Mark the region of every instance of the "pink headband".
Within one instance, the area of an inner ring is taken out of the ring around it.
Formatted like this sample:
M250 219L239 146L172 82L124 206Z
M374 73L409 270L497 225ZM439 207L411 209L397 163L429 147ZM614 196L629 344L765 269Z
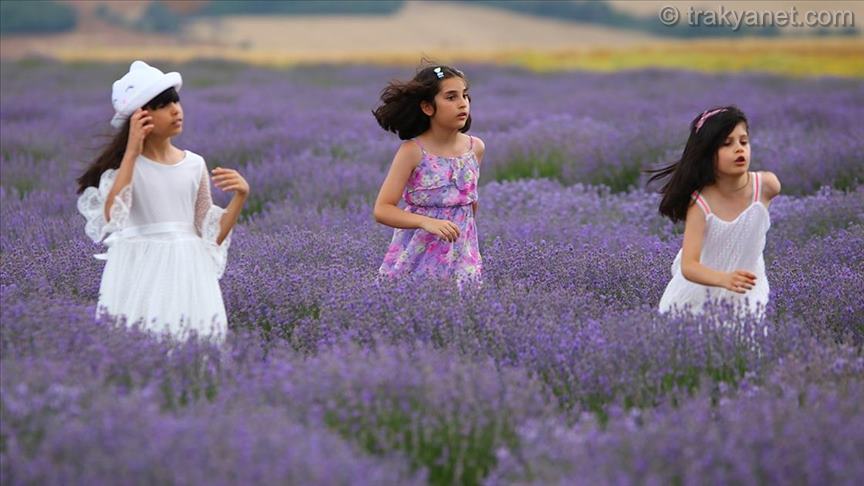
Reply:
M697 122L695 126L695 132L698 133L705 121L712 116L718 113L726 111L726 108L721 108L714 110L703 113Z

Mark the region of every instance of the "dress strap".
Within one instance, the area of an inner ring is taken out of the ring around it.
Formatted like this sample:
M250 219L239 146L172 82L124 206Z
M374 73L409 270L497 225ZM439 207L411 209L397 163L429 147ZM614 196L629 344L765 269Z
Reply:
M760 176L759 172L754 172L754 178L753 176L754 182L754 202L760 201L761 197L761 183Z
M707 217L711 212L710 207L698 191L694 191L691 196L691 197L700 207Z
M473 150L474 141L474 137L470 135L469 136L470 142L469 146L469 150Z
M426 154L426 152L425 148L421 142L416 138L411 139L420 147L422 153L425 154Z

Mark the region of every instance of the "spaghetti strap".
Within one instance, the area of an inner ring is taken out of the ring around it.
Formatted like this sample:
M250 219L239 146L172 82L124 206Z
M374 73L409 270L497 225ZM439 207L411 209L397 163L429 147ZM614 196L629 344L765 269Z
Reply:
M413 141L420 147L422 153L425 154L426 154L426 152L425 148L421 142L416 138L410 139Z
M711 214L711 210L707 203L701 195L701 193L694 191L690 197L695 201L697 205L699 205L706 217Z
M757 202L761 200L761 185L760 176L759 172L754 172L754 202Z
M469 151L472 150L473 150L474 141L474 137L469 135L470 144L469 145Z

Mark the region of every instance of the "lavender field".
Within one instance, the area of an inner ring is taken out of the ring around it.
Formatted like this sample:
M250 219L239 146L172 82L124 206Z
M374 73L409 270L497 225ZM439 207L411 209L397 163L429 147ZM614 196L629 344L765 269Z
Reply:
M224 348L194 341L179 345L93 318L102 266L77 211L74 179L110 133L109 87L128 66L31 62L2 65L0 211L0 372L0 471L5 484L860 484L864 470L864 89L862 80L648 70L599 74L579 72L539 74L502 67L462 66L472 84L473 133L486 141L477 218L484 265L484 286L460 291L452 284L418 280L382 284L374 278L392 231L374 223L370 208L399 140L379 129L370 113L385 82L412 70L375 67L307 67L276 71L218 62L157 67L184 73L185 132L176 143L203 155L211 168L220 165L241 169L253 191L230 248L228 268L221 282L232 332ZM682 149L690 119L708 106L735 103L750 117L754 169L775 171L783 183L783 194L773 202L765 257L772 293L766 322L749 322L718 306L703 317L662 316L655 312L684 230L658 216L658 197L639 170L671 161ZM229 198L213 189L222 205Z

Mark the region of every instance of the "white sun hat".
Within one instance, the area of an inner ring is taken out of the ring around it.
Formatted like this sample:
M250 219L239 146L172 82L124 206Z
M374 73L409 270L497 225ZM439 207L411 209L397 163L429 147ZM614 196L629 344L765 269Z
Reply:
M165 90L173 87L179 92L182 86L182 76L177 72L171 72L166 74L142 61L136 60L130 66L129 72L120 79L114 82L112 92L112 102L115 112L110 124L116 128L122 127L124 122L137 110Z

